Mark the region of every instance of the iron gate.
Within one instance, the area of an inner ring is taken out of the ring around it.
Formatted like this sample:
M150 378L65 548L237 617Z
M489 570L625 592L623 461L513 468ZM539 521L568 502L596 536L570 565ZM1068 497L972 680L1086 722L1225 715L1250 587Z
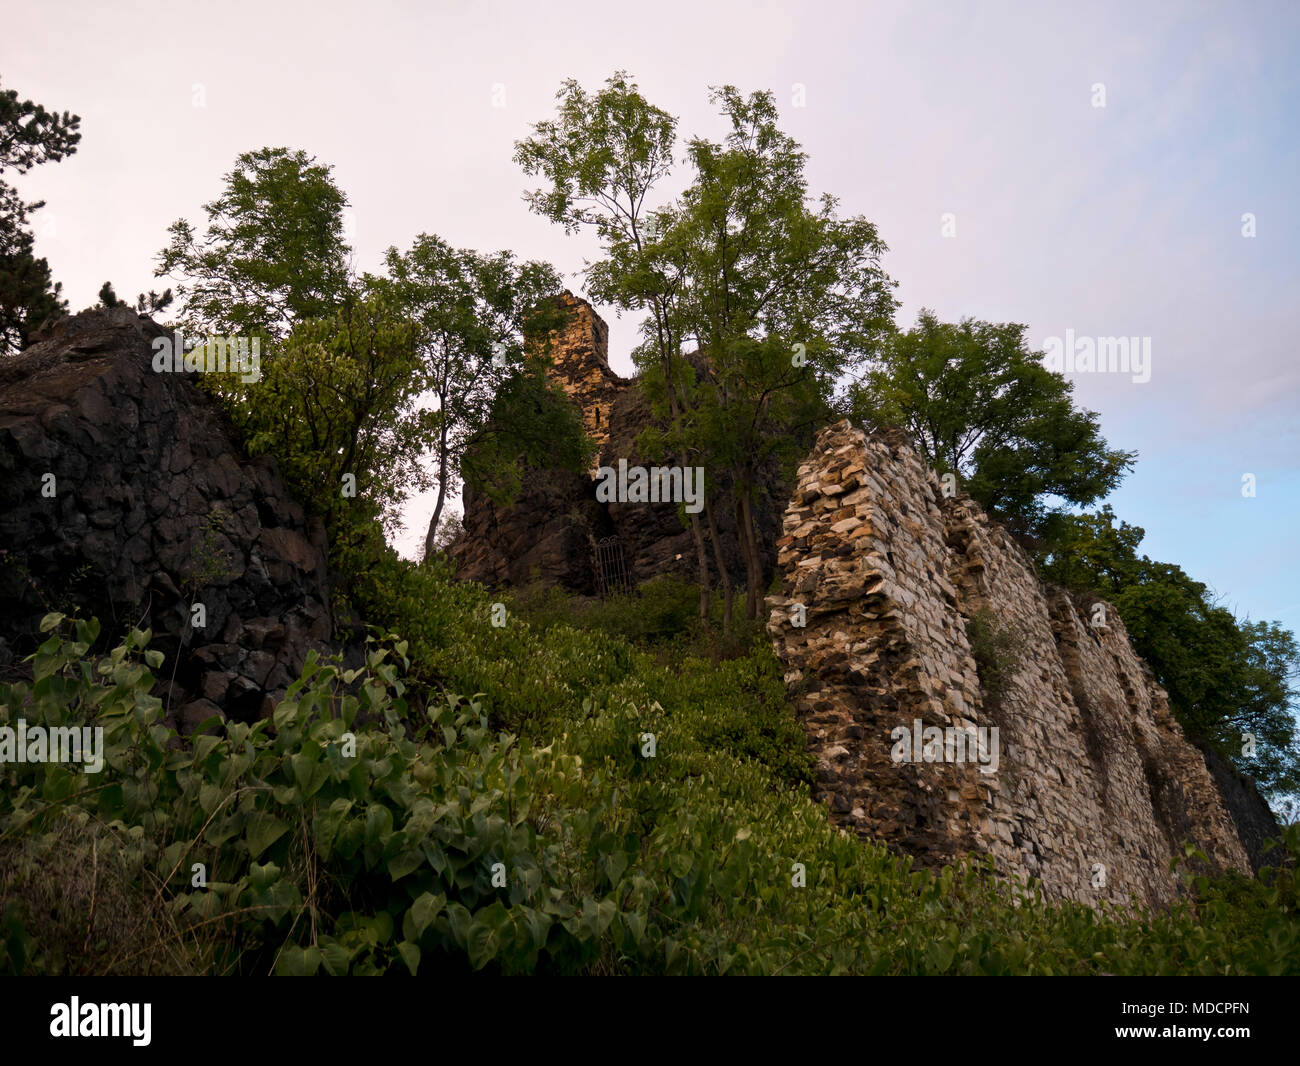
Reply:
M595 566L598 594L603 599L617 593L629 592L631 587L623 544L616 534L594 542Z

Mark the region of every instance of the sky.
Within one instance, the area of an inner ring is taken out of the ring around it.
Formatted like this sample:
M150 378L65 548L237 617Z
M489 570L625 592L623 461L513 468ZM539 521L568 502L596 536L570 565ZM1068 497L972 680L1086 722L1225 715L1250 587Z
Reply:
M774 91L784 128L805 147L810 191L837 196L842 214L868 217L889 247L882 266L897 281L903 327L926 307L942 318L1024 323L1033 349L1067 338L1135 337L1150 345L1149 374L1073 371L1076 402L1097 413L1109 444L1140 453L1135 469L1109 500L1119 517L1147 531L1140 550L1207 583L1237 615L1300 629L1300 570L1295 560L1300 522L1300 370L1295 343L1300 331L1300 4L1286 3L959 3L677 2L593 7L515 3L55 3L9 3L0 50L0 85L83 120L77 154L13 180L25 197L48 202L34 217L38 247L75 310L93 304L105 279L123 296L166 285L152 271L176 218L200 222L239 153L268 145L303 149L328 165L348 200L356 269L377 271L387 247L407 248L424 231L461 246L553 262L577 294L597 246L530 213L521 197L532 184L512 160L514 143L554 112L554 93L570 76L592 91L616 70L628 70L650 102L679 117L679 135L720 138L724 127L708 97L711 84ZM610 325L611 365L629 375L638 322L596 305ZM412 501L400 549L415 552L432 509L432 496Z

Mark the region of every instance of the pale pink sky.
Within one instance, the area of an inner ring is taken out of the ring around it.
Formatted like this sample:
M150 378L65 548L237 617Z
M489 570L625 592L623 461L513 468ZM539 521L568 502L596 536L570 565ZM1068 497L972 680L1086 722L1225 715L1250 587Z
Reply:
M1297 217L1298 11L1296 4L725 3L665 1L647 5L460 3L17 3L6 12L0 64L4 87L83 118L77 155L17 180L24 194L49 201L36 217L39 248L76 309L91 304L106 278L125 296L155 285L151 265L176 217L199 221L239 152L270 144L303 148L330 165L353 206L358 268L377 270L383 250L427 230L460 245L552 260L581 292L580 268L597 249L528 213L520 198L528 182L511 160L514 142L553 110L554 91L570 75L592 89L617 68L629 69L652 102L681 117L681 134L722 132L706 98L710 83L775 90L786 128L806 147L812 191L838 195L845 213L865 213L891 247L884 266L899 281L905 325L926 305L944 317L1026 322L1035 347L1063 333L1152 337L1152 380L1140 386L1120 375L1080 376L1076 396L1098 412L1111 444L1141 451L1138 469L1112 501L1121 516L1148 529L1147 551L1210 583L1240 612L1300 625L1300 580L1293 559L1300 500ZM609 318L613 367L627 374L636 323ZM406 549L420 540L431 501L412 507ZM1257 474L1257 498L1240 497L1242 473ZM1242 238L1240 217L1255 213L1258 237ZM940 236L945 212L956 214L957 237ZM1105 84L1106 107L1092 107L1094 83ZM492 107L493 84L505 85L505 108ZM795 83L805 86L806 107L792 107Z

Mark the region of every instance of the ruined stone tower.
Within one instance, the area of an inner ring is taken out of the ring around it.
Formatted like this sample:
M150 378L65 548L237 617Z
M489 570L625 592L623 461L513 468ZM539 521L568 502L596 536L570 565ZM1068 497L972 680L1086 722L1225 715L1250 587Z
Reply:
M603 453L608 446L611 415L617 395L631 383L612 371L608 363L608 326L588 303L567 290L555 298L557 305L569 313L569 325L554 336L552 377L576 403L581 411L584 427Z
M600 503L596 498L594 470L582 475L563 470L533 469L526 471L519 497L511 507L501 507L467 488L464 495L464 534L449 550L461 577L491 586L559 585L575 593L596 594L602 586L595 558L598 544L613 545L623 560L632 586L666 574L692 580L697 574L696 550L690 530L683 526L676 503ZM567 291L554 298L569 314L568 324L552 336L550 375L578 405L586 431L599 447L594 466L614 465L623 458L631 465L651 465L637 448L636 437L653 420L649 405L635 381L617 375L608 364L608 327L589 303ZM766 504L758 509L760 529L767 545L768 574L775 565L775 542L788 487L773 471L767 486ZM714 514L729 572L738 581L743 580L743 567L735 536L735 517L725 506Z

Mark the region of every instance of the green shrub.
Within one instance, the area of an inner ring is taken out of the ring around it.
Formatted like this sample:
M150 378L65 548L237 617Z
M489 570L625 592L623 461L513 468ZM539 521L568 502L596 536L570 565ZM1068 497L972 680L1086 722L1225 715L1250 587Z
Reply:
M184 745L161 724L161 704L151 693L165 665L141 632L103 658L88 656L98 628L49 617L50 635L32 661L33 682L0 687L0 723L101 724L107 761L100 776L54 764L0 764L0 972L68 972L78 934L92 945L95 971L213 973L1275 974L1300 972L1296 864L1300 830L1288 829L1282 861L1258 880L1188 876L1189 898L1159 914L1046 903L1036 888L997 881L986 864L968 862L936 872L857 839L830 825L825 808L811 800L800 730L783 701L779 669L768 650L706 668L704 659L669 668L621 640L560 625L537 632L518 616L491 625L492 599L477 586L456 586L435 568L407 568L387 590L391 605L412 610L414 636L371 640L366 667L355 672L312 658L270 720L252 726L219 722ZM42 860L65 847L81 886L69 893L68 914L40 915ZM115 899L83 889L89 842L93 885L97 876L117 885ZM98 876L92 867L110 837L121 866ZM434 696L453 678L491 696ZM145 957L121 959L118 945L134 935L149 947ZM203 863L207 885L196 883L195 863Z
M398 965L415 973L426 956L444 965L533 969L544 949L551 964L578 967L593 950L582 924L583 899L557 899L549 888L568 881L564 849L538 837L535 824L552 824L581 785L577 759L492 734L477 706L454 699L430 710L422 723L409 721L397 664L406 665L404 641L371 649L366 670L343 672L312 657L271 720L249 726L231 722L181 748L161 722L162 703L150 694L162 656L145 650L150 633L138 633L98 664L82 659L98 632L93 623L77 623L77 640L51 635L35 657L33 683L0 687L0 721L57 726L91 721L104 729L104 780L56 764L16 763L5 765L0 841L27 836L32 851L58 837L66 809L75 807L100 830L129 842L118 858L143 870L157 887L154 911L176 928L176 951L198 930L219 931L226 949L211 964L215 972L378 973ZM52 944L31 942L46 932L39 914L21 904L5 906L5 952L0 967L12 971L58 969ZM490 884L498 861L508 873L508 888ZM85 916L99 938L101 911ZM54 614L44 628L57 629L63 618Z
M747 655L757 637L765 636L762 623L735 616L730 633L722 633L724 601L719 593L711 597L711 616L707 621L699 618L698 585L666 575L645 583L632 591L602 600L573 596L554 586L544 587L536 584L514 591L506 597L513 611L528 621L535 629L546 630L557 625L606 633L658 653L659 660L668 665L686 658L705 658L714 663ZM736 595L743 604L743 587Z
M1001 623L988 607L983 606L967 620L967 634L980 681L986 700L995 704L1001 700L1010 682L1020 670L1025 653L1024 639L1014 629Z

